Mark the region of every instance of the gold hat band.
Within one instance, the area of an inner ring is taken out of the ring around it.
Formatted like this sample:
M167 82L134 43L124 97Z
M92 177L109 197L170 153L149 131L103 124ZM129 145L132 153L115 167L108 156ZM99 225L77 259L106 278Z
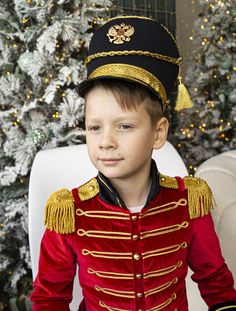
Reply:
M86 58L85 63L86 65L93 60L97 58L109 56L121 56L125 55L126 56L130 55L141 56L145 56L154 58L178 65L180 65L182 58L175 58L165 55L154 53L148 51L136 50L125 50L121 51L116 51L102 52L96 53L91 55Z
M165 107L167 103L167 98L166 91L162 83L152 74L146 70L142 68L136 66L125 64L120 63L116 64L109 64L101 66L96 69L89 75L88 79L96 78L105 76L118 78L122 78L143 84L145 86L149 86L159 94L161 98L163 106Z

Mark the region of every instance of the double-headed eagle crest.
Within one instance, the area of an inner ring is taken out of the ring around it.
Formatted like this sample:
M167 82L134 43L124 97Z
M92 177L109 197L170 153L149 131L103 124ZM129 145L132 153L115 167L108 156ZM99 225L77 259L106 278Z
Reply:
M135 28L130 25L126 25L123 23L119 25L115 25L111 27L110 28L107 34L109 41L115 44L122 44L131 40L131 36L133 35L135 30L133 29Z

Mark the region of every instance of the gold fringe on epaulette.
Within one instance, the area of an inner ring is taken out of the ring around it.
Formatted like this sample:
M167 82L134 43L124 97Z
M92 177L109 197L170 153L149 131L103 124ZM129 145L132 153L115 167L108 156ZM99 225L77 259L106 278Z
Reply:
M193 177L187 176L189 177L184 177L184 181L185 187L188 193L188 198L189 214L191 219L196 218L207 215L211 209L213 209L216 205L212 192L206 181L199 178ZM167 176L160 174L160 185L167 188L178 189L178 183L176 178Z
M44 221L46 226L49 230L54 230L58 233L62 234L73 233L75 230L75 225L74 204L73 197L71 193L68 189L64 188L56 192L51 195L46 204L44 217Z
M216 204L211 190L207 183L203 180L199 178L194 177L185 177L184 180L188 193L188 197L189 213L191 219L196 218L207 215L208 214L210 210L214 208Z

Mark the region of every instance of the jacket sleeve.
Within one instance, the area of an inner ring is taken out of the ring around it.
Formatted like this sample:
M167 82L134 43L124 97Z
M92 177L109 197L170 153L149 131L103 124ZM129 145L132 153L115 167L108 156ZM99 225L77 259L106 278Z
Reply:
M189 248L188 263L190 267L194 272L191 278L197 283L202 297L209 307L211 311L224 310L236 310L236 292L234 288L234 282L233 277L226 264L222 255L217 235L216 235L211 215L201 217L193 220L193 237Z
M72 299L72 294L73 284L76 268L76 256L73 250L73 234L59 234L54 231L46 230L42 239L40 253L38 274L33 285L34 289L30 299L33 301L33 311L43 310L46 311L52 310L69 311L69 304Z

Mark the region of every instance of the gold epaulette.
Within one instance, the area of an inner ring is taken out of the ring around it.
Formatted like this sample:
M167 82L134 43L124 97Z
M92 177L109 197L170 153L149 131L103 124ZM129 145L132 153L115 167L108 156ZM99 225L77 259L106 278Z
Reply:
M47 228L51 230L55 230L57 233L64 234L71 233L75 232L75 219L74 202L72 194L68 189L64 188L58 191L53 193L49 198L46 204L44 217L44 221Z
M188 194L188 198L189 214L191 219L200 217L208 214L210 210L214 208L216 204L211 190L206 181L205 181L200 178L187 176L183 178L185 188ZM177 179L173 177L169 177L164 175L160 175L160 185L167 188L178 189L179 185Z
M81 201L85 201L90 199L97 195L99 192L100 191L98 183L96 178L93 178L86 183L78 188L78 194Z

